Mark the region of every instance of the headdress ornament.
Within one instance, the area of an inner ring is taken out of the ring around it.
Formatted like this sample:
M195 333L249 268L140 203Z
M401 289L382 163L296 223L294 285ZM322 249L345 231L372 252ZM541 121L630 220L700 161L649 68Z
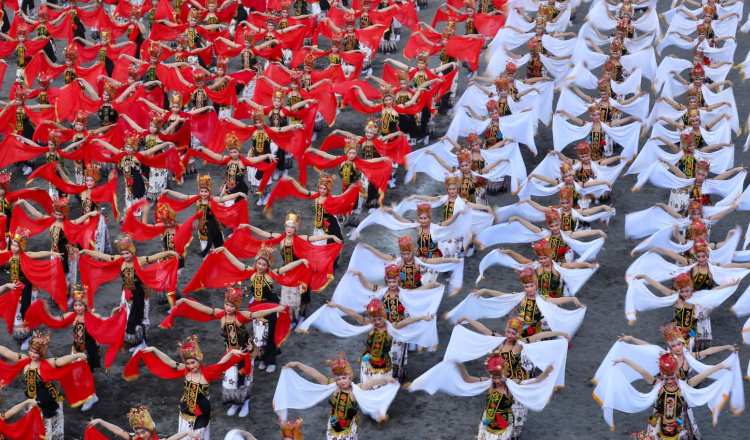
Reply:
M136 254L134 243L132 239L129 235L120 235L116 241L117 246L119 252L128 251L134 255Z
M134 430L140 429L144 429L153 433L155 429L155 425L149 412L146 406L141 406L137 408L131 408L127 415L129 422L131 426Z
M225 295L225 302L231 303L238 309L241 307L243 299L243 292L244 290L241 285L236 285L232 286L228 286Z
M319 179L318 184L318 188L321 184L322 185L326 186L328 188L329 192L333 189L334 176L327 173L321 173Z
M447 189L450 185L458 185L458 179L454 174L450 173L446 173L445 181L445 185Z
M670 376L675 374L678 369L678 365L676 360L672 354L665 353L660 356L659 361L659 370L662 376Z
M338 352L338 357L326 361L331 367L332 373L334 377L341 376L345 375L351 377L353 376L352 370L348 360L344 356L344 352Z
M506 70L505 68L506 73L507 73L515 75L517 71L517 64L513 61L510 60L506 62Z
M229 62L229 58L225 56L219 56L217 60L217 68L221 68L222 69L226 72Z
M89 163L84 171L84 178L87 177L92 177L97 182L100 178L100 165L94 163Z
M432 215L432 206L428 203L422 203L417 205L417 216L422 216L420 215L425 214L429 217L433 216Z
M289 438L295 440L303 440L302 425L303 419L297 419L296 421L282 420L279 421L281 428L281 436L282 440Z
M398 237L398 242L399 250L402 252L408 251L412 251L412 253L415 249L415 245L411 236L401 236L403 237Z
M174 220L176 219L176 214L174 210L166 203L157 203L155 214L158 222L163 223L167 221Z
M516 316L513 316L509 317L506 325L506 329L514 329L520 334L523 329L525 323L524 322L520 317Z
M88 295L87 288L81 285L76 284L71 287L71 296L73 302L78 301L84 303L87 307L89 306L88 301Z
M571 202L572 204L573 200L573 192L571 188L564 186L566 187L562 187L559 191L559 196L560 200L567 200Z
M394 264L390 264L385 267L385 279L399 279L400 277L400 273L401 271L399 266Z
M7 193L9 186L11 179L12 173L5 170L1 170L3 171L0 171L0 188L4 189Z
M522 270L521 270L519 274L520 278L522 284L526 284L529 283L536 282L536 273L533 269L529 267L526 267Z
M546 237L537 242L533 243L533 248L537 256L539 257L543 256L552 257L553 253L552 249L550 245L549 239Z
M69 197L57 197L53 202L53 206L54 212L60 212L66 215L69 213Z
M261 247L256 256L256 260L260 259L264 259L267 261L269 268L274 265L274 253L273 248L269 247L262 243Z
M289 224L290 223L294 224L297 229L299 228L301 220L300 218L300 214L292 212L288 212L285 220L285 224Z
M459 164L463 162L471 162L472 160L471 152L469 150L465 149L460 149L457 153L457 157Z
M235 133L231 132L226 135L225 140L226 147L228 150L235 149L241 150L241 144L238 138Z
M12 241L15 241L20 247L21 251L25 251L30 232L27 228L17 227L12 237Z
M212 189L212 179L210 175L209 174L205 174L203 175L199 175L197 178L197 182L200 189L208 189L210 192Z
M550 209L545 212L545 220L547 225L549 225L553 223L560 223L561 221L560 215L558 211L555 209Z
M309 53L305 56L304 61L304 65L308 67L313 67L315 66L316 58L314 54L313 53Z
M677 276L674 280L674 288L678 291L685 287L687 287L693 290L693 282L690 273L684 273Z
M582 141L576 145L576 150L579 156L581 156L585 154L591 154L591 147L588 141Z
M567 174L574 174L575 172L572 166L573 165L571 165L567 163L563 163L560 168L561 174L563 177Z
M678 340L684 343L687 335L684 329L678 324L674 322L672 322L666 326L659 327L664 337L665 345L669 346L672 340Z
M385 317L387 314L383 304L380 299L374 298L368 303L367 307L367 311L368 315L372 318L381 317Z
M183 361L190 359L195 359L202 363L203 355L200 348L198 344L198 339L197 335L193 335L186 338L182 341L178 343L178 348L181 357Z
M29 343L29 349L32 349L39 353L42 358L46 355L50 340L51 335L49 330L44 331L40 330L34 330L33 334Z

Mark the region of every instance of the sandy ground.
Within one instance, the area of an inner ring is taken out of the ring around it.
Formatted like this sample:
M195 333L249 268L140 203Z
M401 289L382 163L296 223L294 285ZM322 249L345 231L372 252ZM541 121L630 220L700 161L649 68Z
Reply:
M588 307L586 318L570 350L566 375L566 387L556 392L543 412L529 414L523 438L598 439L628 438L631 432L645 428L647 414L615 414L616 429L612 432L602 419L600 406L590 397L593 389L590 379L607 351L620 333L628 333L657 344L662 340L658 327L668 322L672 310L664 309L639 314L637 324L629 327L624 317L625 270L632 260L630 252L637 242L623 239L624 215L668 200L668 191L648 186L638 193L630 193L635 178L628 176L617 180L611 202L619 211L608 226L602 225L609 237L599 257L600 270L577 295ZM66 438L80 439L88 419L100 417L127 429L128 423L125 414L130 407L147 404L156 422L159 435L173 435L177 429L177 405L182 392L180 381L166 382L142 369L141 379L126 383L120 375L130 353L122 352L110 372L95 371L99 403L86 415L77 409L65 408ZM379 424L366 417L361 421L361 438L418 439L442 440L475 438L484 402L484 397L455 398L444 395L412 394L402 389L391 406L389 421ZM219 439L233 427L248 430L259 439L279 438L279 431L271 404L279 370L271 374L257 370L250 414L247 418L229 417L220 402L221 383L212 384L212 438ZM315 331L305 335L293 334L283 346L278 362L300 361L327 373L326 359L342 349L353 362L362 350L364 338L341 339ZM176 342L187 335L198 333L207 362L216 362L224 351L218 323L203 324L181 319L172 331L153 328L166 314L167 306L152 303L150 343L177 359ZM312 201L290 200L274 208L274 218L266 219L252 201L250 216L252 223L266 230L281 232L285 212L290 209L304 213L300 233L312 233ZM704 407L694 411L705 439L742 438L745 416L735 417L723 409L717 428L711 428L710 412ZM714 344L740 343L743 319L737 318L727 310L737 296L713 313ZM441 360L452 326L441 319L438 325L441 347L434 353L410 354L408 369L410 381ZM329 408L322 403L312 408L291 415L304 418L306 439L323 439ZM389 190L386 202L396 202L411 194L442 194L443 184L422 176L416 183ZM440 308L441 314L456 305L471 291L484 251L467 260L464 289L454 298L445 298ZM491 270L482 286L503 291L520 290L517 277L510 269ZM360 239L385 251L396 252L395 234L379 227L367 229ZM104 285L97 293L98 312L107 313L120 301L120 281ZM362 133L365 118L348 107L337 120L336 128ZM551 128L541 126L537 140L541 158L523 152L530 171L551 148ZM69 353L72 337L68 330L54 332L49 356L61 356ZM744 99L750 95L734 69L727 78L734 81L740 116L744 122L750 107ZM744 227L748 219L746 213L732 213L717 226L714 237L723 237L736 223ZM190 248L186 270L179 285L184 286L200 264L197 239ZM7 408L23 399L21 381L16 380L5 390L2 408ZM204 291L192 295L203 303L221 307L223 291ZM313 295L310 312L330 297L335 287L335 282L324 291ZM29 250L48 250L48 235L41 234L30 240ZM154 241L138 245L139 256L160 251L161 244ZM739 35L739 46L735 59L741 61L750 47L747 37ZM198 191L194 176L187 176L184 186L175 190L194 194ZM450 122L448 117L437 115L435 139L440 137ZM746 135L742 134L736 141L736 165L746 161L747 155L740 150ZM438 5L432 2L419 13L422 20L430 22ZM492 205L508 205L517 199L504 194L490 199ZM201 171L209 170L217 183L223 180L221 170L198 165ZM13 168L15 190L23 185L22 171ZM382 71L382 60L390 55L379 54L374 63L375 75ZM483 363L475 361L468 367L471 373L483 374ZM355 244L347 241L341 260L347 262ZM8 70L1 95L7 96L13 69ZM529 257L533 253L528 245L514 245L514 249ZM0 335L0 344L17 349L9 335ZM111 237L117 237L118 227L109 210ZM502 331L505 319L485 323L491 328ZM467 72L462 68L459 91L465 90ZM573 28L579 28L585 15L581 9ZM747 349L742 349L741 356L743 366L748 362ZM187 218L193 212L189 210L179 214L179 221ZM714 364L724 357L723 353L707 361ZM406 28L400 46L404 46L408 32ZM404 171L402 167L397 175L402 183ZM8 275L2 272L0 282L6 282ZM339 277L346 269L342 267L335 272ZM125 206L121 193L119 206ZM555 198L543 202L553 204ZM745 282L737 292L744 291Z

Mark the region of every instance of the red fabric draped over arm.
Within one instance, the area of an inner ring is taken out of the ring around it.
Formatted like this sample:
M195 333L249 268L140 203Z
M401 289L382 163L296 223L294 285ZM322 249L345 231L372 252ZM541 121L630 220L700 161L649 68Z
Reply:
M200 199L200 196L191 197L186 200L178 200L170 197L166 195L162 195L158 201L160 203L165 203L171 207L174 211L179 212L184 210L190 207Z
M408 59L410 59L421 53L427 53L433 55L439 52L443 46L439 44L442 40L442 36L441 34L425 30L421 30L412 34L404 49L404 56ZM436 47L426 42L417 34L421 34L423 36L429 41L437 45Z
M187 247L191 243L192 239L193 223L202 216L202 213L198 212L184 222L183 224L179 225L174 236L173 241L175 247L175 251L183 258L185 257Z
M306 136L306 131L294 129L283 132L277 132L266 128L266 132L269 138L280 148L292 154L299 163L301 161L308 144L308 139Z
M113 280L119 276L123 260L119 259L112 261L103 262L95 259L87 255L79 255L79 265L82 284L88 288L88 303L93 309L94 305L93 298L100 285Z
M190 116L190 130L193 136L194 136L204 145L209 145L211 139L216 129L219 122L217 113L213 109L202 113Z
M41 260L34 260L22 252L20 255L20 261L23 272L27 279L35 285L48 292L63 311L67 311L67 286L64 272L61 260L56 258Z
M475 14L473 19L476 29L483 35L487 37L493 38L501 28L505 25L506 17L504 14L493 15L481 14Z
M161 379L177 379L184 378L185 371L176 370L162 361L158 356L153 353L139 350L129 360L123 370L123 378L127 381L131 381L136 379L140 376L139 365L141 360L150 372Z
M49 163L44 165L43 165L32 172L28 179L28 184L34 179L38 177L47 181L57 188L68 194L79 194L87 188L83 185L78 185L66 182L57 174L56 163Z
M204 89L207 95L213 102L226 105L236 105L237 101L237 96L235 84L235 80L230 80L222 90L218 91L214 91L207 87Z
M211 365L204 365L202 368L202 374L205 379L210 382L215 381L222 378L224 372L230 368L236 365L243 360L244 356L234 355L225 363L219 363Z
M368 179L370 184L374 186L379 191L379 204L382 206L384 196L387 189L387 185L391 175L392 165L390 161L372 162L359 158L355 158L355 165Z
M322 151L326 152L332 149L341 148L345 146L347 138L346 136L335 135L331 134L331 135L327 136L319 149Z
M415 7L412 2L408 2L397 7L397 11L395 17L402 25L410 29L412 32L420 30L419 22L419 18Z
M29 230L29 235L34 236L48 229L55 221L55 217L48 217L40 219L33 218L28 215L25 210L18 205L13 207L10 227L10 231L16 231L19 226L21 226Z
M16 311L19 303L23 288L23 286L20 287L7 292L0 296L0 315L5 321L8 334L12 333L15 316ZM2 370L0 367L0 376Z
M93 249L96 230L98 225L98 217L91 217L88 221L81 224L76 224L66 219L63 221L65 234L68 241L85 249Z
M104 364L106 369L110 368L117 355L124 343L124 337L127 321L127 315L125 307L121 307L119 311L109 318L100 318L87 311L85 315L85 325L87 331L98 343L109 346L105 353L105 362Z
M220 120L216 124L214 132L209 143L205 144L207 148L220 155L226 148L226 135L230 133L235 134L240 142L243 143L249 139L255 131L255 128L250 126L242 127L228 121Z
M31 329L35 328L43 324L51 329L61 329L70 327L73 323L76 317L75 313L71 313L67 318L57 318L48 314L44 307L46 301L42 300L35 300L29 307L24 317L24 325Z
M89 197L95 202L100 204L103 203L111 203L116 220L120 215L117 204L117 173L115 170L113 178L105 184L97 187L92 190Z
M16 377L22 373L25 366L29 364L32 360L28 357L25 358L15 363L8 363L0 359L0 382L7 384L13 381Z
M53 213L53 203L47 191L40 188L30 188L11 192L6 194L6 199L12 203L20 199L32 200L42 206L43 209L48 213Z
M103 100L99 99L93 99L87 96L79 83L76 81L61 88L60 93L55 102L57 112L59 120L67 120L72 123L75 119L77 112L80 110L90 114L96 113L102 105Z
M313 192L309 195L298 190L290 180L280 179L273 188L269 196L266 207L264 211L268 215L270 215L270 210L273 203L277 200L282 200L289 197L294 197L304 199L313 199L320 195L316 192Z
M171 312L159 325L160 328L167 329L173 328L174 324L174 319L177 317L182 317L199 322L209 322L221 318L225 315L224 311L220 312L215 315L211 315L198 310L185 303L180 303L173 308ZM186 301L190 301L197 302L194 298L185 298ZM242 316L238 314L237 317Z
M392 162L402 165L405 165L405 156L412 152L412 151L405 136L399 136L388 142L384 142L376 138L373 139L373 143L376 149L381 156L390 158Z
M302 162L300 162L299 183L304 186L307 185L307 166L312 166L319 169L327 169L339 166L346 161L347 157L345 156L340 156L334 159L327 159L313 153L308 153L303 156Z
M359 29L354 31L358 41L369 48L373 51L373 56L377 52L379 44L386 30L388 30L388 27L380 25L375 25L364 29Z
M343 243L333 243L320 246L302 239L295 234L294 241L294 252L297 257L307 259L310 266L314 271L309 284L310 291L322 291L333 279L333 264L336 258L340 253L343 247Z
M0 168L4 168L15 163L29 160L41 155L49 151L48 147L37 147L29 145L12 136L6 136L0 144Z
M135 157L143 164L152 168L160 168L169 170L173 172L177 181L182 183L182 176L185 170L185 167L182 163L178 151L174 148L170 148L165 151L157 154L152 157L146 156L140 153L135 153Z
M148 241L153 239L162 234L165 230L165 226L152 225L146 224L136 219L134 213L151 202L148 200L144 199L131 206L131 208L127 210L121 227L121 231L129 235L136 241Z
M176 292L177 280L177 274L179 267L179 258L170 258L165 261L152 264L146 267L141 267L136 260L135 265L136 273L143 283L155 291L166 291L169 293Z
M20 440L39 440L46 439L46 433L43 419L39 408L33 407L22 417L17 421L12 423L8 423L0 419L0 435L7 439Z
M207 256L192 278L182 290L183 294L207 288L221 289L230 284L238 283L249 278L255 273L255 268L247 271L238 269L227 259L223 252L211 252Z
M237 229L224 243L224 247L233 255L240 259L247 259L254 258L262 246L273 247L279 244L284 238L284 234L280 234L277 238L267 240L263 240L253 237L249 228Z
M74 361L67 365L59 367L55 367L48 362L43 362L40 364L39 373L42 379L46 382L55 380L59 382L68 401L71 407L75 408L85 403L93 397L95 393L94 379L87 361Z
M371 107L366 105L360 101L360 96L358 91L354 88L350 88L342 95L341 108L347 105L351 106L355 110L360 113L371 114L380 112L383 108L383 104L377 104Z
M446 53L450 56L459 60L468 62L472 71L476 71L478 67L480 55L485 42L485 38L471 37L455 36L445 43Z
M154 22L149 38L156 41L174 41L188 28L188 24L182 24L174 26L168 26L162 23L158 22Z
M330 83L322 83L315 88L309 91L300 90L301 94L304 99L316 99L318 102L318 106L317 110L330 126L335 122L336 115L337 101L333 89L333 85Z
M210 200L211 205L211 209L217 219L224 225L234 230L241 224L249 224L249 211L246 198L235 199L235 203L228 207L218 203L212 197Z
M288 306L281 312L277 312L277 320L275 328L274 339L277 347L281 345L287 338L291 327L291 317ZM278 304L270 303L251 303L247 310L250 312L257 312L274 308L278 306ZM238 318L242 316L238 314Z

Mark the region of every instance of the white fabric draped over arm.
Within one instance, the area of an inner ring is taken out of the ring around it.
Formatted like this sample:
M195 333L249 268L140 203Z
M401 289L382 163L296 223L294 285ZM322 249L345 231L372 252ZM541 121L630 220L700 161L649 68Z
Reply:
M650 81L654 77L657 67L656 56L652 47L648 46L647 48L627 55L622 56L620 60L623 67L629 71L631 71L636 68L640 68L644 78Z
M735 98L732 87L727 87L720 91L715 92L711 91L704 83L701 88L703 96L707 106L713 105L718 103L727 102L730 104L729 108L722 108L722 112L727 113L731 117L730 122L731 129L735 134L739 134L739 117ZM721 129L720 123L714 126L714 130ZM704 123L711 122L709 121L705 121Z
M555 114L553 117L553 144L555 150L561 151L568 145L587 137L591 131L592 123L588 122L582 126L578 126L568 122L564 116L560 114Z
M604 123L601 123L602 130L616 142L623 146L622 156L631 159L637 155L639 138L640 134L641 122L633 122L625 125L615 126L610 126Z
M678 266L667 261L655 252L648 252L639 257L630 265L626 271L626 282L630 283L633 282L635 275L646 274L655 280L661 282L675 278L677 275L688 272L695 264L687 266Z
M545 220L545 214L527 203L515 203L507 206L499 207L495 210L495 215L498 223L505 223L513 216L518 216L533 222Z
M497 249L488 253L481 261L479 267L479 275L476 281L477 285L484 277L483 275L485 270L494 265L499 265L503 267L507 267L513 269L519 269L526 266L536 267L538 263L522 264L518 262L509 255L501 253Z
M450 311L446 312L444 316L451 324L455 324L458 319L462 317L468 317L476 320L483 319L493 319L503 317L515 309L525 296L524 292L508 294L487 298L478 296L473 293L467 294L466 298Z
M626 214L625 219L625 237L629 239L635 239L644 237L652 234L660 230L678 224L682 230L690 223L689 219L683 218L676 218L671 215L659 207L655 206L647 209Z
M655 247L660 247L673 252L679 253L681 254L693 248L694 241L690 240L682 244L673 241L674 230L674 226L668 226L651 235L640 243L631 251L631 255L641 252L647 251Z
M335 382L330 384L324 385L311 382L303 378L291 368L282 368L273 399L273 406L275 411L282 420L287 420L287 409L306 409L311 407L324 400L332 394L337 386Z
M626 319L631 323L636 321L636 313L640 311L646 311L671 306L675 304L679 295L661 296L656 296L647 287L644 280L636 279L629 284L625 298L625 311Z
M680 178L671 173L667 165L660 162L656 162L640 173L636 183L631 190L635 191L640 190L645 183L649 182L655 186L660 188L671 189L682 188L690 186L695 180L695 178Z
M498 244L505 243L528 243L540 240L550 234L549 230L543 229L540 233L535 233L519 222L509 222L511 223L498 224L491 227L479 234L476 238L482 249Z
M449 262L445 263L427 263L415 257L415 261L419 266L423 266L436 271L437 272L451 272L449 288L446 293L451 296L456 295L462 287L463 282L464 260L462 257L458 263Z
M357 401L359 407L362 412L378 422L386 420L388 410L391 404L400 388L399 384L395 383L389 383L373 390L362 390L358 384L352 384L352 391Z
M644 121L647 119L649 112L649 108L650 98L648 94L639 97L629 104L623 104L616 100L610 98L610 104L615 108L629 114L637 117Z
M560 274L561 279L564 283L564 296L575 296L577 293L598 269L599 267L598 263L594 268L565 268L552 261L553 268Z
M556 305L537 294L536 300L536 304L543 317L545 318L552 331L559 332L566 332L572 340L580 327L585 316L586 311L586 307L577 308L573 310L569 310Z

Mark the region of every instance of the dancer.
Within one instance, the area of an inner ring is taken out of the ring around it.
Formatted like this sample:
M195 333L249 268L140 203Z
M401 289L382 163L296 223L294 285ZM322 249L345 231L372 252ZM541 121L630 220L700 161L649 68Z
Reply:
M146 406L141 406L137 408L131 408L127 415L131 427L135 433L130 433L115 425L98 418L90 421L87 425L87 430L95 430L99 426L106 429L120 438L127 440L137 439L144 440L155 440L158 438L155 432L155 424ZM187 437L194 439L206 438L191 430L187 430L166 438L166 440L182 440Z

